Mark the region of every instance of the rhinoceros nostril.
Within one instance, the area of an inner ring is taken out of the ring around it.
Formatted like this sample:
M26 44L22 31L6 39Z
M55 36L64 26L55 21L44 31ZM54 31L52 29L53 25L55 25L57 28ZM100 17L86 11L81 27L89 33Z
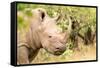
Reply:
M65 51L66 49L66 47L62 46L60 47L56 47L56 50L59 51Z
M55 48L58 50L60 50L60 47Z

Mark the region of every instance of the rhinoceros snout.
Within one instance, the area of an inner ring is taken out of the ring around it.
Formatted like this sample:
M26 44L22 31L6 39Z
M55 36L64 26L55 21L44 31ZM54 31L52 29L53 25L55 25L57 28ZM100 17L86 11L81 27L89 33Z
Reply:
M66 46L62 45L63 46L57 46L55 49L55 55L60 55L64 53L66 49Z

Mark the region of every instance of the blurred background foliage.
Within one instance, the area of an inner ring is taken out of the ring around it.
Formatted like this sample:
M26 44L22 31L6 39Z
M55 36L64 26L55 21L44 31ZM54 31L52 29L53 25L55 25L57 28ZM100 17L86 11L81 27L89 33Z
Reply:
M86 28L91 27L94 32L96 29L96 8L86 7L66 6L49 5L33 4L24 4L18 3L17 7L17 11L18 15L17 20L18 30L21 30L21 28L26 28L28 24L28 20L24 17L29 16L33 15L32 14L31 11L28 10L28 11L25 9L32 9L39 8L43 8L47 11L48 15L52 17L56 16L60 14L62 15L62 18L59 22L58 26L62 28L62 31L69 29L67 28L69 23L68 22L67 16L71 16L78 20L79 23L82 28L80 31L81 34L85 34L83 33L88 29ZM40 51L38 55L33 62L37 63L40 62L40 63L43 62L48 62L53 61L51 62L60 61L58 62L62 61L66 61L69 60L68 57L73 54L73 50L68 49L64 54L58 57L52 55L48 53L43 49L40 49L43 51ZM70 42L69 45L71 45ZM86 27L83 27L84 26Z
M67 18L67 16L72 16L78 20L81 25L79 26L87 25L85 27L91 26L92 28L96 28L96 9L95 8L85 7L81 7L67 6L63 6L51 5L53 6L49 5L43 5L37 4L39 5L35 4L18 4L17 6L17 10L22 12L23 13L19 15L18 20L18 26L19 28L25 26L24 22L26 21L23 20L25 15L31 16L32 12L31 14L31 11L27 11L26 9L31 9L40 8L44 8L47 12L49 16L53 17L58 15L61 14L63 18L62 19L60 22L60 25L59 25L62 29L63 27L63 30L67 29L68 23L69 25Z

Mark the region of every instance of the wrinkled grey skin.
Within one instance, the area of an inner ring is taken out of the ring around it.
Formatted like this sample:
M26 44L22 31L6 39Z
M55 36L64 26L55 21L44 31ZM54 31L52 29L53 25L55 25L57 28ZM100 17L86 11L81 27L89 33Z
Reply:
M18 40L17 45L18 43L17 50L17 60L18 64L29 64L36 56L39 51L40 48L43 48L48 52L55 55L59 55L63 54L66 49L65 42L66 44L66 39L65 39L67 35L66 36L66 32L64 33L63 33L58 29L57 24L56 26L58 19L59 21L60 16L52 18L48 16L45 10L40 8L32 10L33 15L34 13L34 18L30 20L30 25L29 29L25 32L24 31L24 35L18 34Z

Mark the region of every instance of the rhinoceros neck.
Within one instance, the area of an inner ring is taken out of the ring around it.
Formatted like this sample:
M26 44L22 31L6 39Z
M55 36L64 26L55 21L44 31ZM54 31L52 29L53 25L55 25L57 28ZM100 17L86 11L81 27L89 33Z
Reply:
M38 28L40 24L38 22L36 23L32 23L30 26L31 38L31 45L30 45L33 49L37 49L41 48L41 44L39 35Z

